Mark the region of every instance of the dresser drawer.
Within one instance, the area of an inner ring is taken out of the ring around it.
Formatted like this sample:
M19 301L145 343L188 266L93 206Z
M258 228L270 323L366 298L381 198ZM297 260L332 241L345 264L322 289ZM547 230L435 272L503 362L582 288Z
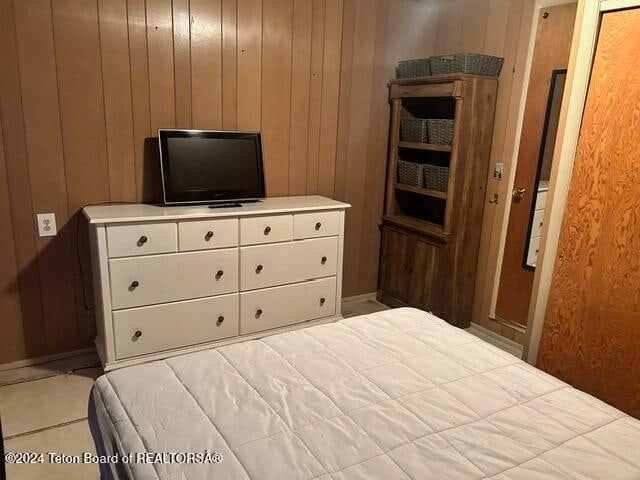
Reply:
M250 245L288 241L293 238L293 215L277 215L275 216L267 216L243 218L240 219L240 239L241 245Z
M291 285L240 293L240 334L247 334L334 315L336 310L336 277L323 279Z
M120 359L232 337L238 335L239 327L239 315L238 294L215 297L118 311L113 313L116 358Z
M241 291L287 284L336 275L337 269L338 237L328 237L323 239L304 240L278 244L248 247L240 247L240 265Z
M118 309L236 292L238 288L238 249L230 249L117 259L109 260L112 300L112 309Z
M294 239L300 239L331 236L337 236L340 230L339 219L340 219L339 212L310 212L312 213L294 214Z
M177 238L176 223L149 223L118 225L110 225L106 227L106 231L108 254L109 258L177 252Z
M539 210L534 211L531 228L531 232L530 236L531 238L540 237L543 224L545 209Z
M232 247L238 245L238 219L217 219L190 221L183 221L178 223L178 229L179 247L180 251L188 251Z

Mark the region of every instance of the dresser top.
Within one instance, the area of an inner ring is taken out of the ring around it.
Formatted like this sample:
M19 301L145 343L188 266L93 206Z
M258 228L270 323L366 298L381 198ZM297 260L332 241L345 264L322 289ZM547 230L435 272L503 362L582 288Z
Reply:
M98 224L150 221L175 220L197 218L215 218L273 214L310 211L333 210L350 208L349 204L320 196L295 196L293 197L271 197L257 203L247 203L240 207L224 208L210 208L206 205L188 206L168 206L145 204L116 204L94 205L83 208L83 212L89 223Z

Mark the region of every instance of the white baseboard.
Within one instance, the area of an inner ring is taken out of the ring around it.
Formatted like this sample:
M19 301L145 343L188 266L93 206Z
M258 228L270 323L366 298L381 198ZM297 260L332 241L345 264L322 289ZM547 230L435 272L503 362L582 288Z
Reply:
M0 364L0 371L5 371L13 369L32 366L68 358L90 354L96 352L95 348L92 347L88 348L55 354L29 359L15 361L10 363Z
M371 299L375 300L377 295L376 291L371 293L361 294L356 296L346 297L342 298L342 303L350 303L354 302L370 300Z

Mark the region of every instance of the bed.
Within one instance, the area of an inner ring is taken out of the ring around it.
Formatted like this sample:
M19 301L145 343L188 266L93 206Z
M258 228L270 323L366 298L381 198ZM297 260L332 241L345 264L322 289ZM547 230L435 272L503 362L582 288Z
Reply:
M640 479L640 422L426 312L409 308L401 308L212 349L113 371L97 379L91 395L90 422L99 454L127 456L133 452L214 452L222 456L197 463L129 463L121 462L102 466L102 478L167 479L312 479L324 480L389 479L415 480L428 479Z

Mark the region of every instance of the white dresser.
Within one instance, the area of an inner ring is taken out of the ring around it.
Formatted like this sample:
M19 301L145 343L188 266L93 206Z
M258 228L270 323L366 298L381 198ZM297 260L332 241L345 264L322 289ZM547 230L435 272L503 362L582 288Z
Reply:
M350 205L318 196L268 198L261 202L236 208L168 207L139 204L88 206L83 211L89 222L97 329L96 347L106 370L205 348L213 344L223 344L317 323L329 322L340 318L344 212Z

